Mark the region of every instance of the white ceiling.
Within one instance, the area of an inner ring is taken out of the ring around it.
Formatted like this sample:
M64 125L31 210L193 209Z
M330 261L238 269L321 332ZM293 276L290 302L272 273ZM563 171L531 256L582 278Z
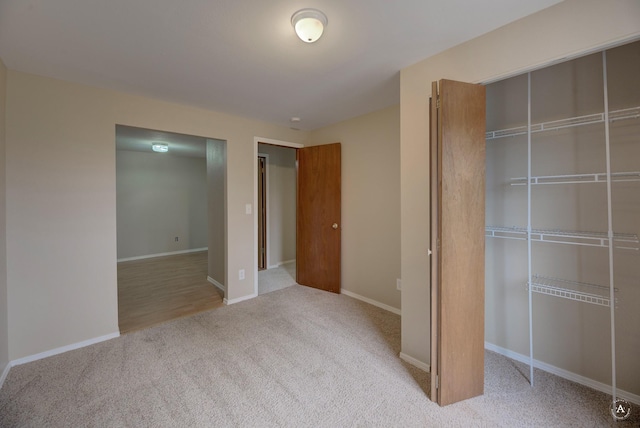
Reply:
M314 129L399 103L399 70L448 48L554 4L560 0L310 0L306 1L280 0L0 0L0 57L10 69L134 93L290 126L290 117L297 116L302 119L296 128ZM316 44L305 44L297 38L290 23L291 14L304 7L318 8L328 16L329 23L322 38Z

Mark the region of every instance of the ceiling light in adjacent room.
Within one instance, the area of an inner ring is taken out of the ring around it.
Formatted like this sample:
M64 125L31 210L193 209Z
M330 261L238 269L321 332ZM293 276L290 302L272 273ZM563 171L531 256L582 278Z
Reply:
M312 43L318 40L323 33L324 28L328 23L326 15L319 10L307 8L308 9L301 9L292 15L291 22L299 38L306 43Z
M152 150L155 152L164 153L168 152L169 146L168 148L168 144L164 143L153 143L152 146Z

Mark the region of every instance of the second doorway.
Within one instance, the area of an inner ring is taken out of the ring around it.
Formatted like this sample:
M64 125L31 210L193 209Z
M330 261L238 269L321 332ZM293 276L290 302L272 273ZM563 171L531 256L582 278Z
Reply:
M258 143L257 175L258 179L257 185L258 241L258 294L263 294L285 288L296 284L296 152L295 148Z

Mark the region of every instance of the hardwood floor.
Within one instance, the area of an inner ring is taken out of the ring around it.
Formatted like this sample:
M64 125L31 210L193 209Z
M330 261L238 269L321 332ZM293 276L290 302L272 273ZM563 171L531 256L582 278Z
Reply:
M144 328L166 321L222 306L223 292L207 281L207 251L118 263L118 302L120 333L125 333Z

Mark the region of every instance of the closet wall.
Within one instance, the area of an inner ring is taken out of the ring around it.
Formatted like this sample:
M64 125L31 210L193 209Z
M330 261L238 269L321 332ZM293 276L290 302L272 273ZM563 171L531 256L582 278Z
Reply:
M528 256L530 251L533 290L531 294L533 358L556 368L607 385L612 383L610 285L608 194L606 176L607 169L605 103L608 99L611 182L612 229L616 235L612 252L614 293L616 386L624 393L640 395L640 372L637 365L640 352L640 254L637 236L640 232L640 55L640 41L606 51L607 97L604 83L603 56L601 52L538 70L530 73L531 152L528 156L528 74L487 85L487 126L486 225L486 342L522 355L529 355L529 327ZM530 250L526 238L529 205L532 231ZM527 183L529 158L531 163L531 197L529 202Z

